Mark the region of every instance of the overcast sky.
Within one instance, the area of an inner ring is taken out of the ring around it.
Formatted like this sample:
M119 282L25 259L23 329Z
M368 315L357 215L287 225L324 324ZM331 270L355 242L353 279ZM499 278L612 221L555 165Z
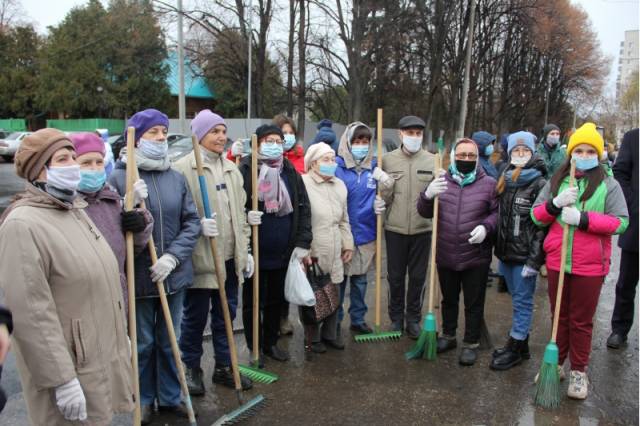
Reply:
M593 27L598 36L603 52L613 58L609 78L611 91L614 87L618 60L619 44L624 38L624 30L637 30L639 26L640 15L639 0L573 0L573 4L580 4L588 13ZM72 7L84 4L87 0L53 0L49 1L37 0L21 0L24 9L29 19L34 21L38 30L43 33L47 31L45 27L58 24Z

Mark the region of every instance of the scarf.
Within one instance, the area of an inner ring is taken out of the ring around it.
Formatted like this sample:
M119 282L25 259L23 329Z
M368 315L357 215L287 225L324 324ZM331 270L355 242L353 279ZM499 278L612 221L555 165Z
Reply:
M288 191L284 182L280 175L283 165L283 156L276 160L265 158L258 154L259 171L258 182L258 200L264 202L266 213L274 213L279 217L285 216L293 212L293 209Z
M167 155L162 159L157 160L148 158L142 154L140 150L136 149L135 152L136 163L138 168L142 170L149 171L164 171L169 169L171 165L170 159ZM127 156L126 147L123 147L120 153L120 159L125 165L127 161Z
M526 168L521 170L520 174L515 182L512 180L512 176L516 168L510 168L505 171L505 181L507 188L515 188L526 187L533 181L543 175L538 169L532 168Z
M458 171L454 160L449 167L449 171L452 177L452 179L462 187L471 184L475 181L476 177L476 170L473 171L465 175Z

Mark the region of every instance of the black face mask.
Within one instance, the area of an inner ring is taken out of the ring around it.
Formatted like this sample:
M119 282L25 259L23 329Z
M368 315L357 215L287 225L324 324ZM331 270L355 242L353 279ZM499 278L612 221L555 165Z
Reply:
M458 160L456 160L456 167L459 172L466 175L466 174L470 173L475 170L476 166L476 161Z

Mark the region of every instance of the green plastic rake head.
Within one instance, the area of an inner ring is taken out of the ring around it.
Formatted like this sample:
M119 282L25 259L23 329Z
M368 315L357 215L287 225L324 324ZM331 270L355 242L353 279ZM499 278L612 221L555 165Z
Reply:
M215 422L212 426L216 426L229 425L235 424L252 416L256 414L257 411L265 405L265 399L262 395L258 395L237 409L228 414L224 415Z
M239 370L242 375L244 375L254 381L267 384L271 384L279 379L279 375L254 367L242 365L239 365Z
M373 333L361 334L354 337L356 343L367 343L392 340L400 339L401 335L401 331L392 331L382 332L377 330Z

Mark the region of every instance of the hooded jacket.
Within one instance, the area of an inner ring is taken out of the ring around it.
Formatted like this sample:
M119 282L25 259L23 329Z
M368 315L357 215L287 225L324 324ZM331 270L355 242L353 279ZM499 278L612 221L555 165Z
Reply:
M491 161L490 156L485 155L485 151L488 146L496 141L496 137L493 135L485 131L476 131L472 136L472 140L477 144L479 153L479 161L483 168L486 174L497 180L499 176L497 169Z

